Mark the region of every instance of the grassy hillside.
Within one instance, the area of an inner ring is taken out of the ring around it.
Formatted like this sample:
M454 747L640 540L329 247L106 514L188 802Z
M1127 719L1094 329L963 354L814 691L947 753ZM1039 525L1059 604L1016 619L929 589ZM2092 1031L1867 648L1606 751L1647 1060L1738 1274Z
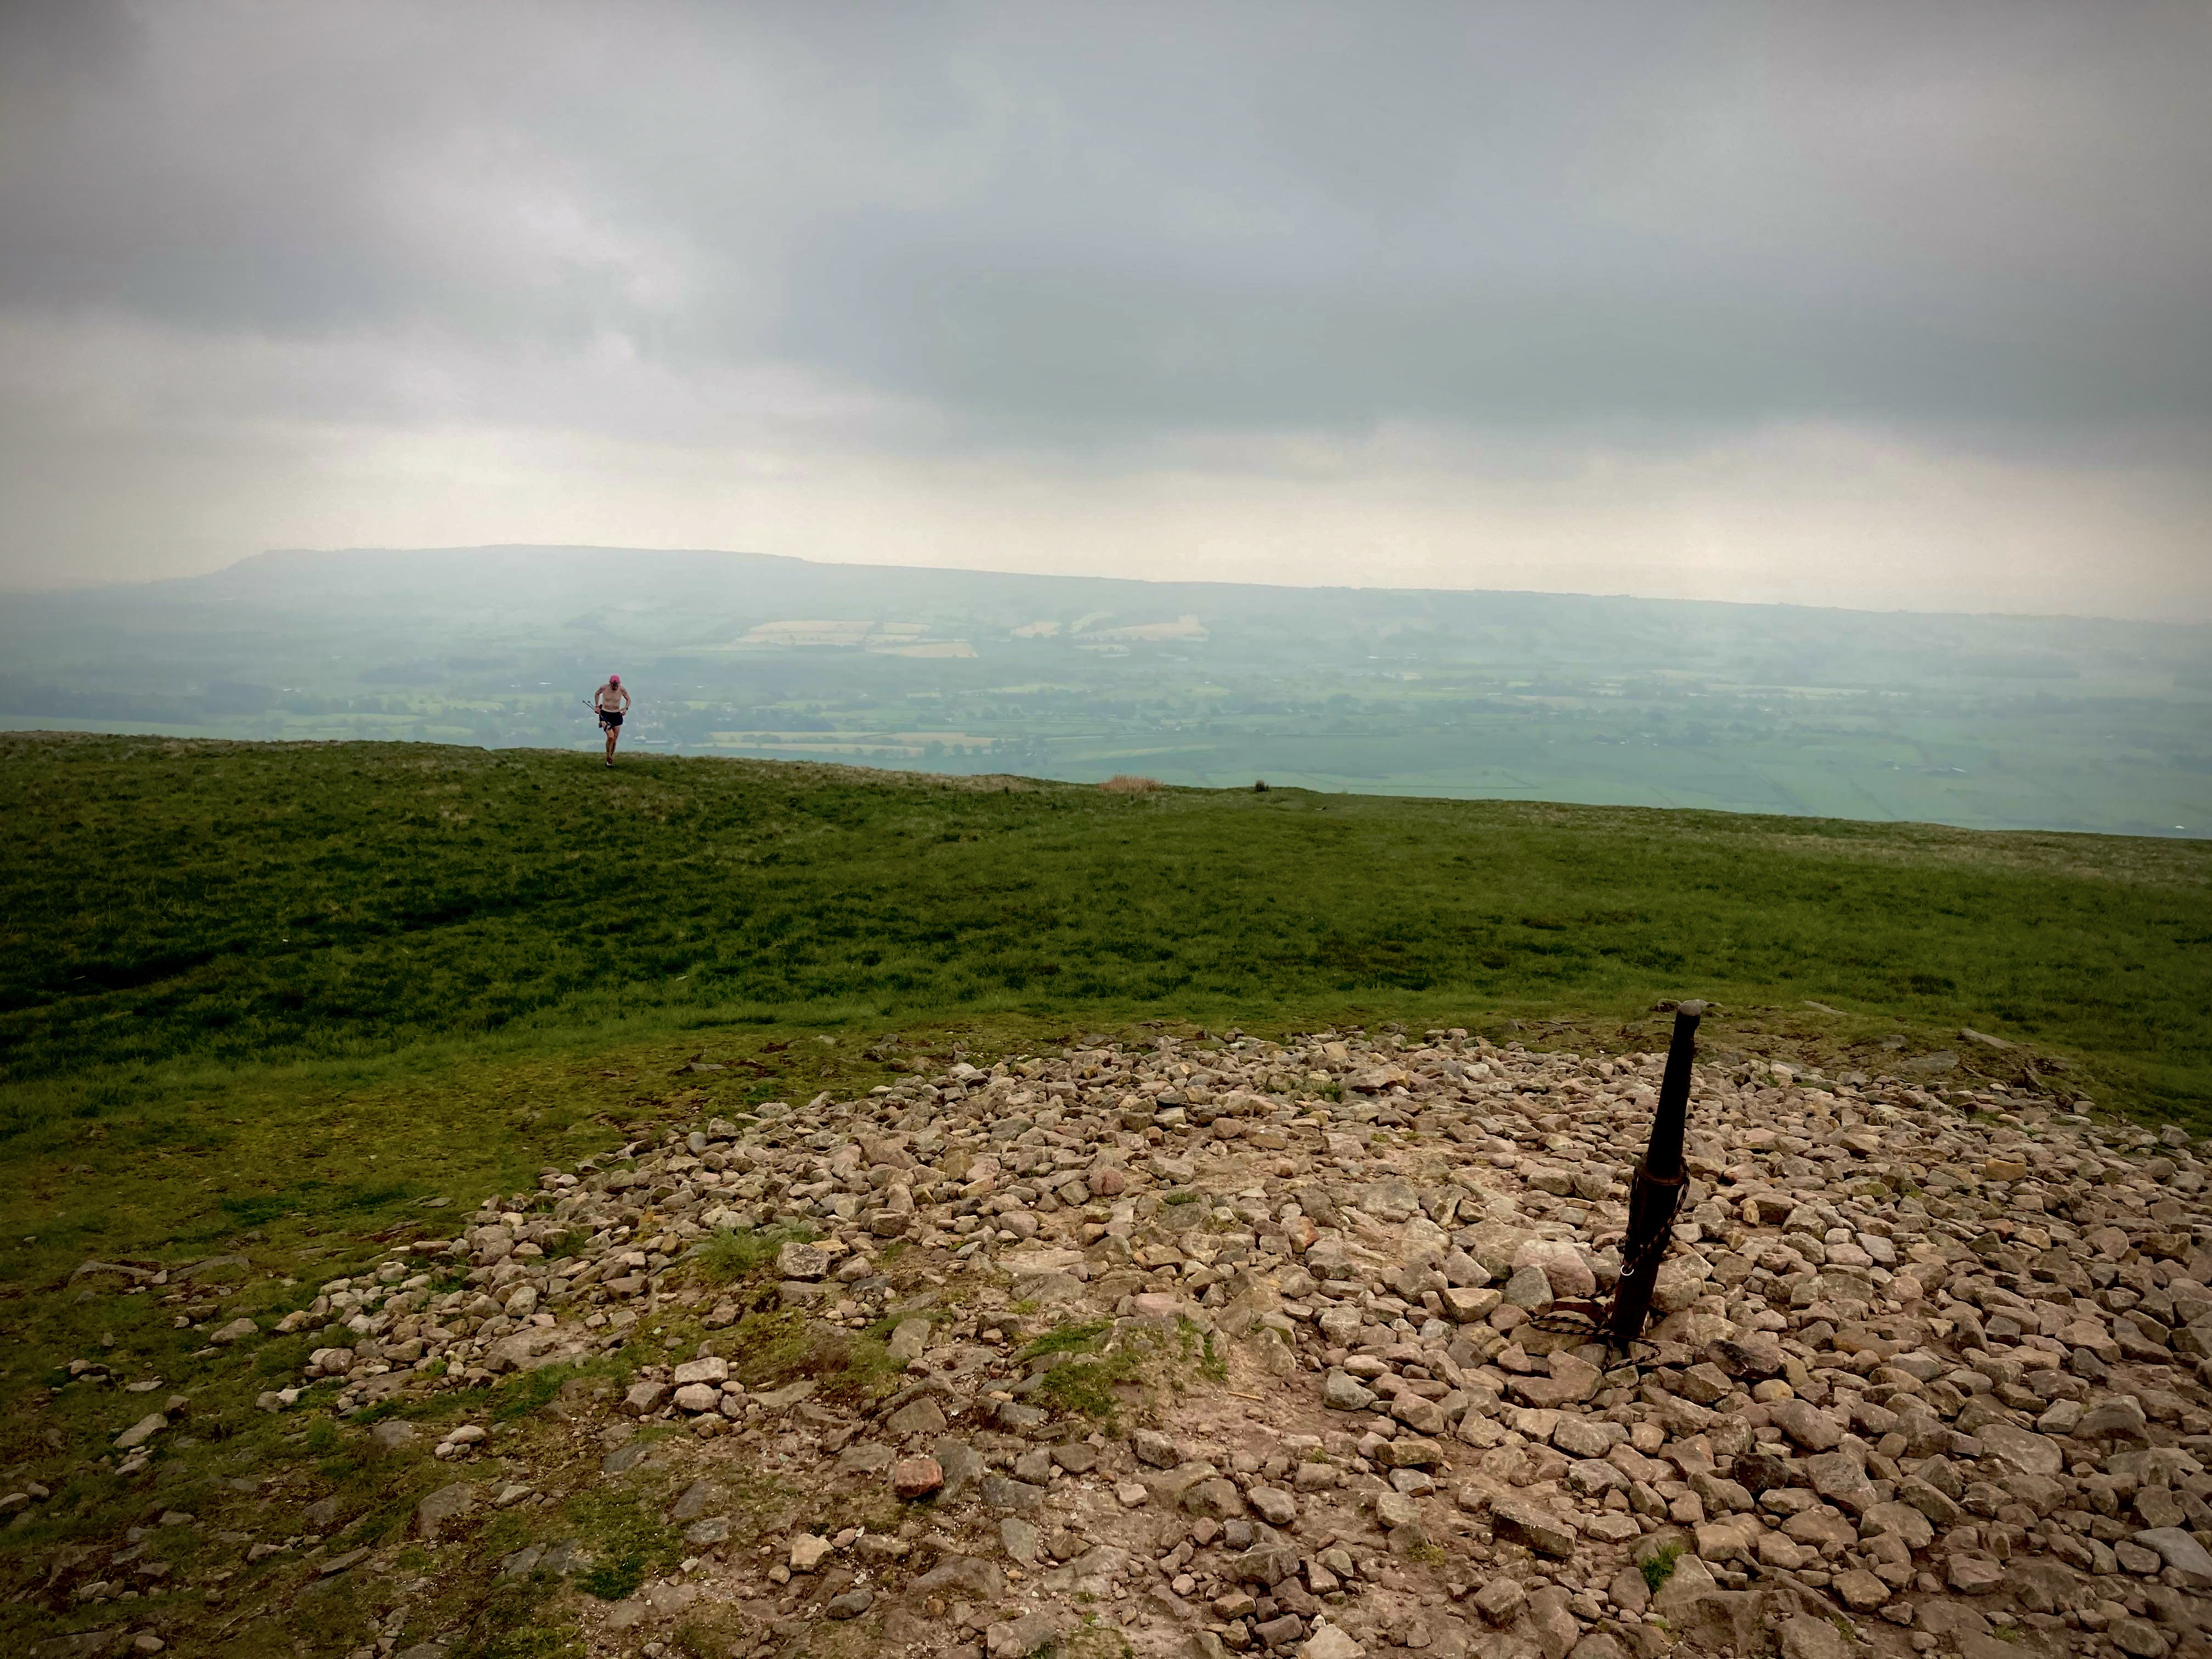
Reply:
M1078 786L865 773L708 759L629 758L613 773L571 755L405 745L249 745L123 737L0 738L15 854L0 870L0 1083L123 1078L180 1060L240 1064L373 1054L420 1039L629 1020L640 1030L750 1023L890 1024L1011 1009L1091 1022L1146 1015L1245 1020L1331 1011L1400 1017L1560 1009L1625 1016L1663 994L1702 994L1729 1004L1827 1002L1844 1010L2021 1037L2099 1064L2130 1094L2201 1101L2212 1091L2212 845L1612 809L1228 791L1115 795Z

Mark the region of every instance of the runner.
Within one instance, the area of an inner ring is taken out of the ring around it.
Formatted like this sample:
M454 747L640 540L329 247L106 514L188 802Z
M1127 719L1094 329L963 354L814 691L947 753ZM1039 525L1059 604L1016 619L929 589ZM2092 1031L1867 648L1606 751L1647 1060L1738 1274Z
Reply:
M619 732L630 703L629 693L623 687L619 673L611 673L607 681L595 694L593 702L599 723L605 734L605 766L612 768Z

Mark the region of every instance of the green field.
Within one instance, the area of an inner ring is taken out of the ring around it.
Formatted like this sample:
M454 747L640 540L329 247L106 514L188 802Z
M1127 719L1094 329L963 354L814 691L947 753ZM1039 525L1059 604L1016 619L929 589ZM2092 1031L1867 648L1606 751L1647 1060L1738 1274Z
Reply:
M1631 1016L1659 995L1698 994L1729 1005L1823 1003L1938 1028L1970 1024L2091 1064L2135 1104L2191 1103L2212 1096L2212 845L2189 842L1967 831L1827 820L1249 791L1108 794L1084 786L859 772L757 762L627 757L614 773L573 756L416 745L261 745L74 735L0 738L16 847L5 869L0 1036L12 1130L185 1067L370 1059L427 1039L569 1040L583 1026L657 1033L757 1024L855 1028L1012 1012L1095 1024L1152 1016L1245 1022L1358 1013L1408 1019L1493 1012Z
M411 745L254 745L122 738L11 736L0 744L18 836L5 872L0 1036L19 1127L43 1093L88 1078L118 1082L180 1065L368 1057L421 1040L610 1024L672 1030L738 1022L865 1026L1009 1010L1095 1022L1146 1016L1247 1020L1359 1007L1408 1017L1494 1008L1630 1014L1661 994L1695 992L1729 1003L1820 1000L1866 1013L1990 1030L2106 1066L2129 1091L2201 1100L2212 1065L2206 890L2212 847L2195 842L1972 832L1826 820L1239 791L1109 794L1080 786L879 774L710 759L629 758L613 773L570 756Z
M358 743L286 745L51 733L0 738L15 852L0 877L0 1158L11 1349L0 1362L0 1466L57 1489L32 1526L0 1530L0 1644L54 1628L31 1591L52 1550L166 1507L203 1515L234 1503L219 1483L319 1465L318 1480L366 1478L296 1422L253 1410L254 1393L297 1371L309 1334L218 1356L191 1325L298 1306L398 1225L427 1225L655 1126L763 1101L860 1091L906 1070L1034 1050L1083 1033L1468 1025L1500 1042L1616 1051L1663 1044L1666 997L1715 998L1703 1052L1875 1071L1944 1049L1960 1058L1936 1085L1994 1082L2206 1127L2212 1111L2212 842L1953 830L1815 819L1241 790L1109 794L1088 787L694 758L626 759L616 772L568 754ZM193 1419L144 1490L95 1455L136 1403L66 1378L84 1356L190 1395ZM180 1263L222 1252L248 1264L236 1285L168 1298L77 1293L70 1275L85 1260ZM222 1651L289 1652L289 1626L264 1620ZM1967 1025L2016 1045L1998 1052L1960 1037ZM244 1581L215 1600L245 1610L256 1592Z

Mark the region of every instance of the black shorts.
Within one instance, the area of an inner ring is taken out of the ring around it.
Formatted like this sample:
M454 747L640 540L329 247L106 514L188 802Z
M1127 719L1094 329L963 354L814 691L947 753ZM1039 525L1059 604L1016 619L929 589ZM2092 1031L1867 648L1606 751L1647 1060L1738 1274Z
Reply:
M619 729L623 724L624 717L623 712L609 710L599 710L599 720L603 727L610 729Z

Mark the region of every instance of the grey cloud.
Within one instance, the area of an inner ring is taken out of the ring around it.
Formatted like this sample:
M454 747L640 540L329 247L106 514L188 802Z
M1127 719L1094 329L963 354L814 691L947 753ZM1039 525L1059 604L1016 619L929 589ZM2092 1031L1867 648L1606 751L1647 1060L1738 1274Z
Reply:
M667 368L774 360L934 406L956 437L1094 441L1164 428L1352 427L1395 420L1706 431L1803 418L1988 428L2212 422L2212 290L2211 15L2200 7L1996 3L1820 9L1758 5L672 7L74 5L13 8L0 109L0 304L28 310L106 307L195 330L293 339L386 330L519 351L570 350L611 334Z
M1780 34L1744 10L1720 14L1749 27L1657 33L1654 11L1555 8L1492 44L1480 27L1450 40L1389 36L1389 54L1332 39L1210 42L1226 86L1115 129L1114 94L1157 78L1116 60L1125 81L1066 77L1043 144L1001 155L986 188L922 214L884 207L848 215L802 246L786 347L1019 425L1041 420L1354 422L1397 417L1512 422L1588 420L2202 421L2212 409L2212 344L2192 323L2211 272L2205 204L2184 183L2206 163L2208 124L2175 55L2204 67L2203 29L2142 14L2133 53L2027 9L1972 13L1985 32L1898 27L1901 15L1863 10L1854 35L1828 27Z

